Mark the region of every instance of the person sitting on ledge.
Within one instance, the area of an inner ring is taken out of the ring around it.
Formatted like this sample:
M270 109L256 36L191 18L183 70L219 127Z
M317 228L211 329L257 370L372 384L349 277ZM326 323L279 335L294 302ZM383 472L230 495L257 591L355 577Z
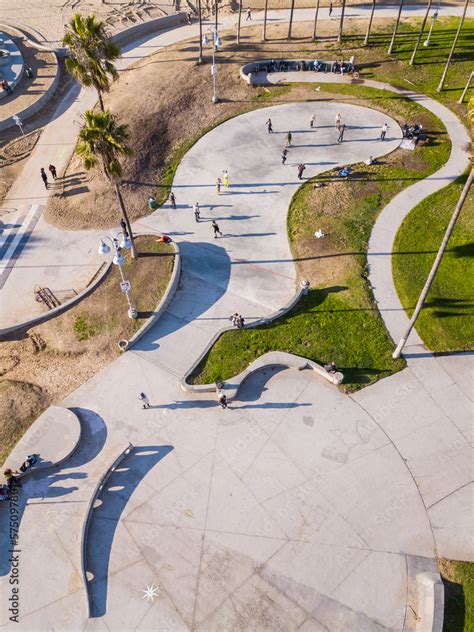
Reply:
M25 73L28 79L29 77L30 79L34 77L33 71L30 67L26 67L25 69Z
M338 61L334 62L332 70L334 74L340 72L340 66L338 62L336 62Z
M337 372L337 369L336 365L332 360L331 362L327 364L323 367L325 371L332 374Z

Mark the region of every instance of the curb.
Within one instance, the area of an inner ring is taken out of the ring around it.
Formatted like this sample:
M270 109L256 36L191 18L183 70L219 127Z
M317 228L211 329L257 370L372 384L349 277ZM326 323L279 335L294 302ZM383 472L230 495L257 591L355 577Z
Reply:
M172 241L170 244L175 250L173 269L170 281L164 294L154 311L152 315L148 318L146 323L138 330L130 340L120 340L118 344L120 349L124 352L128 350L145 335L154 324L161 318L175 294L178 288L181 274L181 257L178 244Z
M81 539L81 568L85 590L86 590L88 613L90 618L92 615L92 606L89 588L90 583L95 580L89 581L87 577L86 560L86 551L88 531L92 517L93 506L110 475L114 472L117 467L130 453L133 449L133 445L130 443L122 451L119 456L115 458L111 465L105 471L99 480L89 500L86 513L86 518L83 524Z
M18 331L28 330L32 327L47 321L59 315L73 307L80 302L94 291L106 277L110 271L112 266L112 261L102 263L92 282L80 293L65 303L45 313L30 320L4 329L0 329L0 339L9 334Z

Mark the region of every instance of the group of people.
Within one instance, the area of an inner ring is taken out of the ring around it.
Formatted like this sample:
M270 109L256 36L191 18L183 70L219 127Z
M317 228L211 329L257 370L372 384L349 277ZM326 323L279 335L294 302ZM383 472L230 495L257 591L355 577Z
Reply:
M353 54L347 63L342 60L339 61L337 60L332 64L331 71L336 74L352 74L358 71L357 70L355 64L355 57ZM315 61L315 66L322 62Z
M21 488L22 486L18 477L28 471L32 466L38 462L39 456L38 454L32 454L27 456L27 457L20 467L18 471L14 470L11 468L6 468L4 472L4 476L6 484L0 486L0 501L9 500L12 492L16 489Z
M245 322L243 316L236 312L229 317L229 320L233 323L231 324L239 329L243 329Z
M46 173L44 168L42 167L40 170L40 175L46 189L50 188L49 187L48 177ZM56 167L52 164L50 164L48 168L49 172L50 172L53 179L54 180L56 180L58 176L57 177L57 172Z
M416 144L419 140L423 128L421 124L414 123L409 125L406 121L402 127L403 138L414 140Z

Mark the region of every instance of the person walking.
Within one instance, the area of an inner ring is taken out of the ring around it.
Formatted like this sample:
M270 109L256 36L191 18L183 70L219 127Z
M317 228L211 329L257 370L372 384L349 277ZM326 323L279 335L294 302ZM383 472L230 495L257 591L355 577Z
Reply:
M343 142L344 138L344 134L346 125L344 123L339 129L339 133L338 142Z
M251 13L251 9L252 8L248 7L246 13L246 21L251 21L252 19Z
M47 175L43 167L42 169L41 167L40 174L46 189L48 189L48 180Z
M237 312L234 312L229 318L233 326L237 326L239 315Z
M265 125L267 126L268 132L269 133L273 133L272 121L270 117L266 122Z
M139 396L139 399L142 403L142 407L143 409L147 409L151 407L150 406L149 400L146 394L142 392L141 392Z
M305 169L306 168L304 163L302 163L298 165L298 179L301 180L303 179L303 173Z
M380 138L381 141L384 141L388 130L388 124L386 123L384 123L381 129Z
M333 10L333 6L332 1L329 5L329 18L331 15Z
M226 395L221 391L219 389L217 393L218 397L218 402L222 409L226 409L227 407L227 400Z
M214 219L212 222L212 226L214 233L214 238L216 239L218 234L219 234L221 238L223 236L217 223Z
M315 115L313 114L310 119L310 128L314 128L315 119Z
M57 178L57 174L56 167L52 164L50 164L48 168L53 178L53 180L56 180Z
M193 207L194 217L195 217L195 221L198 222L200 221L200 211L199 204L200 203L196 202Z
M221 192L221 188L222 182L220 178L217 178L216 185L216 191L219 196Z
M176 210L177 206L176 205L176 200L175 196L173 192L171 192L169 198L172 208Z
M339 113L337 113L335 117L335 127L338 131L340 129L341 123L341 114Z
M292 135L291 131L288 131L286 137L286 146L287 148L291 147Z
M223 181L224 187L228 188L229 184L229 180L228 171L226 170L224 170L223 175Z
M287 159L288 151L289 150L285 148L282 153L282 164L286 164L285 163Z

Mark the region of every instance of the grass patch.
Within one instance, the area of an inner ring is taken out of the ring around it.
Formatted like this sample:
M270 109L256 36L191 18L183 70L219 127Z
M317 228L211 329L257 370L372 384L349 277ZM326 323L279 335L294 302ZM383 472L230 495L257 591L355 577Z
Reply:
M474 348L474 320L473 316L474 294L472 283L474 276L474 194L471 189L453 232L442 261L416 325L417 331L429 349L435 352L468 350ZM426 280L465 181L464 177L427 198L411 211L399 230L394 243L393 274L398 294L407 314L411 316L422 288Z
M443 632L474 632L474 564L468 562L452 561L441 558L439 565L445 589L445 603Z

